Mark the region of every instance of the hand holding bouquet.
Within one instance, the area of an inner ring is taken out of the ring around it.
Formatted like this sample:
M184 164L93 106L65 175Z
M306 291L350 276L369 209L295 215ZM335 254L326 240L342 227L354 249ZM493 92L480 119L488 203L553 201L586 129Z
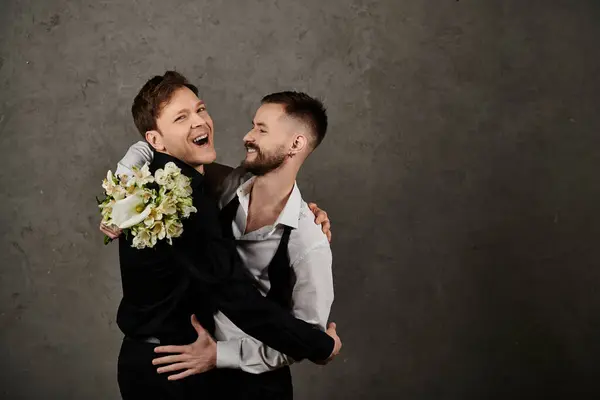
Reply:
M102 186L105 192L105 199L99 202L103 224L115 226L122 230L125 235L133 235L132 247L140 249L154 247L158 240L165 240L172 245L172 239L180 236L183 232L182 219L188 218L190 214L197 211L193 205L192 196L191 179L181 173L180 169L172 162L168 162L163 169L158 169L152 176L147 163L140 169L134 168L133 176L122 175L116 176L109 170ZM105 237L105 244L109 242L111 238Z

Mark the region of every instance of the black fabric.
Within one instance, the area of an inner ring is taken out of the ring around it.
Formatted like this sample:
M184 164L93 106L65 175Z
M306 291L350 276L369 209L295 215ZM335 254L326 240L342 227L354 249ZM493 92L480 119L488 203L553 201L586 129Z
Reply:
M219 370L214 378L215 386L222 388L219 398L225 399L246 400L293 400L293 390L291 373L290 368L286 366L273 371L267 372L260 374L252 374L244 372L240 370L227 369Z
M190 323L190 315L194 312L210 334L214 332L213 314L218 308L244 331L273 348L298 360L305 358L316 360L327 359L335 344L329 336L308 324L293 317L287 310L263 297L249 277L237 254L234 240L223 237L217 204L203 192L203 176L184 163L168 155L156 152L149 168L153 172L171 161L181 168L183 174L192 178L193 202L198 211L183 221L184 232L181 237L174 239L172 246L161 240L153 249L138 250L130 247L132 238L120 237L119 254L120 258L123 294L117 317L118 326L129 337L157 337L164 343L170 344L174 340L180 343L190 343L197 337Z
M119 355L117 375L121 397L125 400L175 400L201 398L201 396L208 396L205 398L216 398L220 393L219 387L215 386L214 371L203 374L194 375L181 380L173 381L167 381L168 374L157 374L157 367L152 365L152 360L155 356L154 349L156 345L140 342L126 338L123 341Z
M289 240L292 228L285 225L283 234L280 243L276 252L268 267L268 273L270 285L270 289L267 294L267 298L288 310L292 311L292 294L294 282L294 278L293 271L291 267L288 249Z

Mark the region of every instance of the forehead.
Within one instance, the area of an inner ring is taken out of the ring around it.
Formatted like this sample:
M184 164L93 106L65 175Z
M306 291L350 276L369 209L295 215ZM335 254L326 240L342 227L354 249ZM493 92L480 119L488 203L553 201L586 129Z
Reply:
M168 114L177 113L183 109L187 109L196 107L199 103L203 103L188 87L182 87L175 90L171 96L168 102L165 102L162 107L161 113Z
M255 122L260 122L264 123L273 122L277 121L281 117L285 115L285 109L283 105L277 104L264 104L260 106L255 115Z

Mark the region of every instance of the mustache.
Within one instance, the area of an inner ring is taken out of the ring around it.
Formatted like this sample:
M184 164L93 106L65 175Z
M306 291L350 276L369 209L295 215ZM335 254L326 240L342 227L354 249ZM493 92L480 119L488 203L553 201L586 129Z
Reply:
M245 143L244 145L246 149L253 149L259 151L260 151L260 148L256 145L252 143Z

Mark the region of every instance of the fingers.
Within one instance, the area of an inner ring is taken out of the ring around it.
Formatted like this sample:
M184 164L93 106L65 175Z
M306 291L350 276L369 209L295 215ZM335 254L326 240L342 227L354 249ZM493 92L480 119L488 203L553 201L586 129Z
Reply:
M189 361L190 357L190 355L186 354L177 354L179 355L174 355L161 357L153 359L152 364L155 365L159 365L177 363L185 362Z
M173 355L161 357L154 358L152 361L153 366L154 365L159 365L175 363L180 362L188 362L191 356L187 354L179 354L177 355Z
M331 229L331 222L329 219L328 214L324 211L315 206L312 210L315 215L315 224L321 225L322 231L326 236L330 243L332 238Z
M184 353L188 352L190 346L186 345L170 345L168 346L161 346L155 347L154 352L157 353Z
M314 211L315 219L315 223L319 225L320 225L324 222L327 221L327 213L318 208Z
M308 206L315 216L315 223L319 225L328 220L328 216L326 212L318 207L316 203L308 203Z
M100 226L100 231L112 239L117 239L120 235L123 232L117 227L115 227L111 229L110 227L101 223Z
M326 331L327 334L334 339L334 349L332 353L330 358L336 356L340 351L342 347L342 343L341 340L337 334L336 328L337 328L335 322L328 323L328 327Z
M329 220L327 212L317 208L315 212L314 211L315 217L315 223L318 225L320 225L324 223L324 222L329 223Z
M178 363L177 363L162 367L158 368L157 371L160 374L170 372L179 371L184 369L188 369L193 367L193 363L189 362L180 362Z
M201 325L194 314L191 317L191 323L194 328L200 337L201 336L206 335L206 331L205 330Z
M168 379L168 380L172 381L175 380L179 380L185 378L194 374L196 372L192 369L190 369L178 374L169 376Z
M327 219L321 223L322 227L322 230L325 234L330 231L331 227L331 224L329 220Z
M115 239L116 238L113 232L111 231L103 225L100 225L100 231L110 238L113 239Z
M115 233L108 232L104 232L106 235L107 236L111 239L113 239L113 240L118 238L118 235L113 234Z

